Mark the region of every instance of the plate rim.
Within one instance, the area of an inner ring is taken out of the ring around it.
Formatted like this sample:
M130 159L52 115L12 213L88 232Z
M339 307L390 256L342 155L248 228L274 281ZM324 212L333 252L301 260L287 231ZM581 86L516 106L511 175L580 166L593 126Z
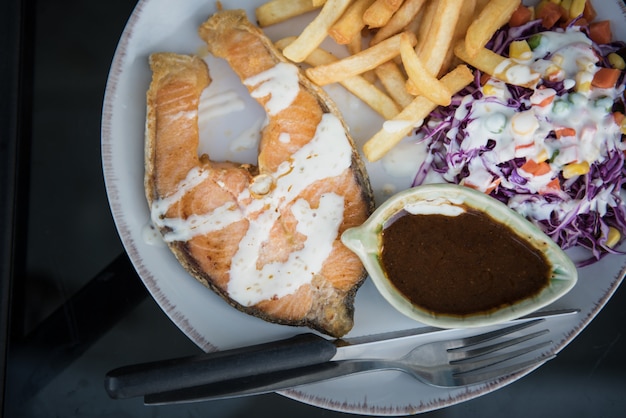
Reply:
M129 46L133 35L133 30L140 20L145 7L151 0L139 0L129 17L114 53L106 83L102 109L101 132L101 144L102 166L107 197L115 225L125 250L139 276L158 305L183 333L204 351L214 351L218 349L190 324L183 311L171 303L167 296L159 286L153 274L146 266L135 241L132 236L130 225L127 221L120 198L119 184L120 180L113 172L113 149L112 139L113 99L117 92ZM431 411L467 401L499 389L520 379L541 366L541 364L529 369L488 383L466 387L466 391L453 398L449 396L429 403L409 404L402 406L379 406L368 404L366 398L360 403L353 403L335 400L309 394L300 389L288 389L275 392L286 397L307 404L335 411L385 416L407 415ZM624 279L626 272L626 259L624 259L619 272L613 278L599 300L595 301L591 310L585 316L581 316L578 324L555 345L554 354L559 353L563 349L589 324L608 302Z

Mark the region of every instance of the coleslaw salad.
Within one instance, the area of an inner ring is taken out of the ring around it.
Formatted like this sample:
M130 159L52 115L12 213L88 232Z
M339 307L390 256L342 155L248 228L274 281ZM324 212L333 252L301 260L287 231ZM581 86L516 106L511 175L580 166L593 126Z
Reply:
M539 81L531 88L510 85L476 71L475 82L453 97L451 105L434 110L418 130L417 138L426 145L427 154L413 182L415 186L436 180L464 185L480 190L503 202L538 226L564 249L576 246L588 249L592 255L578 266L590 264L617 250L612 249L626 233L626 208L621 194L626 172L624 165L626 143L622 142L624 127L624 81L622 51L624 42L597 43L590 34L590 25L581 16L565 25L556 25L547 28L540 18L517 26L505 26L496 33L487 47L540 75Z

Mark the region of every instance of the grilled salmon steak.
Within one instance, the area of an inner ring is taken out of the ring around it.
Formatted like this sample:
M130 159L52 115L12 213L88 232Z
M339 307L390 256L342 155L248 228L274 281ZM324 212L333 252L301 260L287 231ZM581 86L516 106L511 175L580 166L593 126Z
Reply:
M212 82L205 61L198 57L168 53L155 53L149 58L153 76L147 96L145 187L153 222L179 261L191 275L221 296L239 310L271 322L296 326L306 326L335 337L345 335L353 327L354 297L367 274L358 258L340 242L340 235L345 229L363 223L373 210L372 192L365 170L338 110L322 90L308 82L295 65L288 63L261 31L249 21L243 11L222 11L210 17L198 30L213 56L224 58L267 113L267 123L262 132L257 165L213 161L208 155L199 156L198 108L201 92Z

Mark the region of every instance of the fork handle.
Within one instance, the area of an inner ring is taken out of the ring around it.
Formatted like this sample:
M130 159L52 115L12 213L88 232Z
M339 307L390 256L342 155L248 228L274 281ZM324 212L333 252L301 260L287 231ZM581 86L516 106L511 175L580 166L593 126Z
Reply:
M105 378L105 388L111 398L120 399L142 396L152 393L166 392L201 385L241 378L246 376L266 373L272 371L295 368L327 362L332 359L337 350L333 342L312 333L305 333L287 339L251 346L209 353L188 357L124 366L108 372Z
M155 393L144 395L144 404L149 405L179 404L183 403L215 400L256 395L267 393L332 379L358 373L375 370L373 362L366 360L345 360L341 361L334 361L296 368L243 377L235 379L160 393Z

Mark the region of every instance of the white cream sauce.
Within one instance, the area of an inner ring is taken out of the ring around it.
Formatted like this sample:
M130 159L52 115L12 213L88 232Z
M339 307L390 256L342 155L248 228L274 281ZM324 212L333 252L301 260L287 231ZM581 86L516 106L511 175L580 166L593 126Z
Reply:
M431 200L426 200L408 203L404 205L404 210L414 215L432 215L437 214L454 217L460 215L466 211L463 207L448 200L444 199L429 199Z
M291 105L298 93L299 74L298 69L295 65L286 63L280 63L265 71L244 80L246 86L252 87L251 96L258 99L263 97L270 96L269 100L265 106L269 115L275 115Z
M298 197L301 192L315 182L340 175L351 166L352 158L352 148L340 120L331 114L324 114L313 138L279 166L276 172L264 174L258 186L253 186L253 191L264 191L250 201L251 191L247 188L236 198L236 202L229 202L208 213L192 216L186 219L164 217L170 207L207 178L210 173L200 168L192 169L185 180L179 184L175 193L152 204L152 220L155 225L173 229L163 236L166 241L188 240L196 236L224 228L233 223L244 219L248 221L249 227L232 261L228 289L229 297L245 306L251 306L261 301L290 294L313 279L314 275L320 272L324 261L332 251L333 244L338 235L338 229L343 219L344 197L334 193L323 194L318 208L311 208L306 200ZM264 243L269 240L272 227L284 211L290 211L298 221L297 231L306 237L302 248L289 254L288 260L282 263L269 263L257 270L257 263Z

